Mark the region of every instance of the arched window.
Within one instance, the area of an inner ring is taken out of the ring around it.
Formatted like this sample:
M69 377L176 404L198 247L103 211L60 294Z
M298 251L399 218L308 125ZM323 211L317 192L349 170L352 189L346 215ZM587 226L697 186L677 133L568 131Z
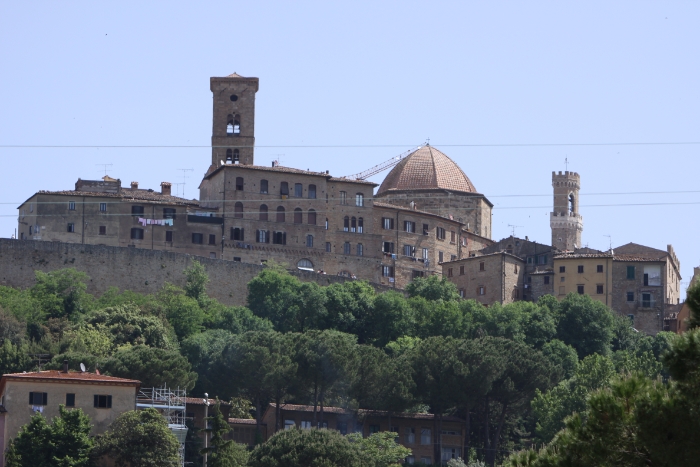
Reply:
M344 218L344 231L349 231L349 218L350 217L346 216Z
M575 211L575 199L573 194L570 194L569 197L569 211L572 213L576 212Z
M240 162L240 158L239 151L238 149L234 149L233 152L233 163L236 164Z
M232 114L227 115L227 122L226 131L227 135L233 134L234 130L234 126L233 121L234 123L234 118Z
M279 222L285 222L285 208L282 206L278 206L277 210L276 221Z
M308 224L311 225L316 225L316 211L312 209L311 208L308 212Z
M350 231L352 232L356 232L357 226L357 221L355 217L352 217L351 220L351 226Z
M297 268L303 270L309 270L313 271L314 269L313 263L310 260L306 259L300 259L297 264Z
M227 118L227 135L240 135L240 115L233 115L229 114Z
M269 193L268 192L268 181L263 179L260 183L260 193L265 194Z
M231 164L233 161L233 154L232 149L227 149L226 152L226 164Z
M235 203L234 212L234 218L243 218L243 205L241 202L237 202Z
M259 209L259 220L263 221L267 221L268 219L268 209L267 205L263 204L262 204Z
M244 187L244 181L243 177L236 177L235 189L238 191L243 191Z
M357 232L359 233L363 233L363 218L361 217L359 217L358 220Z
M303 223L303 218L302 209L300 208L295 208L294 211L294 222L295 224L299 224Z

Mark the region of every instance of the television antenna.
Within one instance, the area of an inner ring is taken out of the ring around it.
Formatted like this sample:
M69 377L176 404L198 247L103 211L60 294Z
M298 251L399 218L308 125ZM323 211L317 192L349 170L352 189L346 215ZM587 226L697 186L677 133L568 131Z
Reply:
M193 169L184 169L180 168L182 169L176 169L183 172L182 193L182 197L185 198L185 191L186 179L189 177L185 174L188 172L193 172Z
M515 229L518 228L523 227L523 226L508 224L508 227L510 227L512 231L512 236L515 237Z
M612 251L612 239L611 235L602 235L609 238L609 251L613 252Z
M86 371L86 367L85 367L84 363L81 362L80 365L81 372L85 373L84 372Z
M104 167L100 171L104 170L104 175L107 176L107 171L108 171L107 167L111 167L114 165L110 163L108 164L95 164L95 165Z

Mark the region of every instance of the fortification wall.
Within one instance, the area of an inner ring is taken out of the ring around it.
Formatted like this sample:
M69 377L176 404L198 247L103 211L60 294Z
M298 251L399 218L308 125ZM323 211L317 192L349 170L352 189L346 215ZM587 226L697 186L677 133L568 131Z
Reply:
M0 239L0 285L25 288L35 285L35 270L47 272L70 267L86 273L90 278L87 284L89 293L100 295L110 287L142 293L155 293L167 282L181 286L185 284L184 270L196 260L204 266L211 280L206 290L210 296L228 305L245 305L248 282L263 270L263 266L157 250L97 245L89 245L26 240ZM301 281L316 282L322 286L351 280L339 276L321 275L312 272L292 271ZM379 292L390 288L373 284Z

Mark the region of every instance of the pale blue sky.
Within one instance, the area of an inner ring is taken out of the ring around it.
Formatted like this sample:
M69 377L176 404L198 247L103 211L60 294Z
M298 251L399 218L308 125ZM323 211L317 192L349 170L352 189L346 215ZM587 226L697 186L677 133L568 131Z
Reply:
M197 197L196 187L211 159L207 148L158 149L106 148L110 145L208 145L211 137L211 100L209 77L236 73L260 78L256 115L256 141L259 146L337 145L396 145L370 148L257 148L256 163L264 165L281 156L284 165L351 175L427 140L453 158L495 206L493 222L494 239L510 235L508 224L518 225L516 235L547 243L550 238L551 170L564 170L564 158L582 177L583 242L594 248L607 249L609 234L617 246L631 241L662 249L671 242L681 259L683 280L689 281L693 266L700 265L700 245L696 240L700 204L629 206L652 203L700 203L700 193L597 195L593 193L698 191L698 145L471 147L455 145L534 143L700 142L699 2L453 2L102 2L4 1L0 6L0 145L95 145L90 148L0 148L0 236L10 237L16 226L16 207L38 189L71 189L78 177L91 180L104 174L96 164L112 163L109 175L157 189L161 181L182 182L181 168L190 169L185 196Z

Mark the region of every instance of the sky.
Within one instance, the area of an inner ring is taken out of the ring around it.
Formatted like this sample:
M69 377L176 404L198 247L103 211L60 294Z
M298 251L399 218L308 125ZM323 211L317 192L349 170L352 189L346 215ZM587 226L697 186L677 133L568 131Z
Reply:
M680 258L684 288L700 262L700 244L692 233L698 229L700 151L700 53L699 2L605 1L571 2L383 1L209 2L61 2L37 1L0 3L0 236L10 238L17 226L17 206L38 190L73 189L77 179L97 179L105 174L158 190L162 181L172 182L180 195L196 199L198 183L210 163L212 97L208 78L236 73L261 79L256 99L256 164L265 165L276 159L286 166L347 175L369 168L428 141L453 159L494 205L493 238L515 235L550 243L549 213L552 205L551 172L568 169L581 175L580 211L584 218L583 244L600 250L633 242L664 250L671 243ZM387 171L371 179L381 182Z

